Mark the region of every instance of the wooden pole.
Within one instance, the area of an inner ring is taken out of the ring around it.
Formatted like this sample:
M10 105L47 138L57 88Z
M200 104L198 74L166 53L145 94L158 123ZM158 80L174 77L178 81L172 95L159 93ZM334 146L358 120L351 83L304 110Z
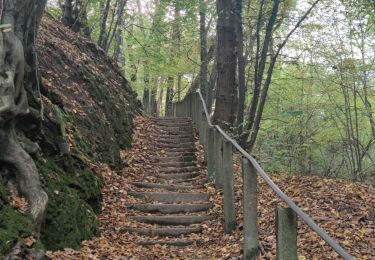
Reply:
M232 233L236 226L236 214L235 203L234 186L233 163L233 150L231 142L224 140L223 143L223 167L224 173L223 177L224 199L224 215L225 221L224 230L226 234Z
M258 255L258 250L259 240L258 236L257 213L257 185L257 173L255 169L251 163L245 158L243 158L242 163L243 185L243 205L244 209L243 214L243 222L244 243L243 247L245 260L251 260L255 259Z
M215 177L215 138L214 136L215 132L215 128L209 126L207 130L207 158L208 178L212 181Z
M215 186L218 190L219 189L223 188L223 177L222 158L222 141L223 139L221 135L217 129L215 127L214 134L214 142L215 166Z
M276 212L277 237L277 254L276 258L279 260L297 260L297 216L294 211L290 208L281 208L279 207Z

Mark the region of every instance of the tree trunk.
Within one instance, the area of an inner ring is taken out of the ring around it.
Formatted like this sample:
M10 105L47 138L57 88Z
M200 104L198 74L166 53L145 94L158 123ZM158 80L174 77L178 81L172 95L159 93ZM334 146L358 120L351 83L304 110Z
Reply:
M115 39L114 54L113 56L115 61L119 62L122 65L124 65L122 61L125 59L121 58L122 55L123 57L122 48L122 31L124 24L124 11L126 4L127 0L118 0L117 19L117 21L115 31L115 36L114 34Z
M107 44L106 28L107 22L110 6L111 0L107 0L105 3L105 7L103 3L103 5L102 16L99 35L98 41L98 45L103 49L105 49Z
M174 78L172 77L168 77L167 84L166 98L165 109L165 116L172 116L173 113L172 108L173 104L174 88Z
M218 75L217 82L216 103L214 115L214 120L219 124L224 125L224 122L231 125L234 124L236 104L235 106L236 94L235 82L236 66L236 59L235 48L236 46L234 22L234 5L232 0L217 0L217 11L218 15L217 30L218 43L217 64Z
M73 3L72 5L73 0L65 0L65 2L63 8L63 16L62 21L65 26L69 26L69 27L74 23L73 14Z
M144 110L147 112L145 113L149 113L150 107L150 90L147 88L144 89L143 98L143 104Z
M17 116L28 112L28 105L26 95L25 87L29 88L33 91L33 85L37 80L34 42L40 21L46 4L46 0L17 1L13 0L2 0L3 5L0 14L0 21L2 25L9 25L9 28L5 28L0 29L0 138L0 162L2 166L10 166L15 171L17 187L20 194L24 196L28 201L30 205L30 210L34 220L36 230L39 234L41 224L43 220L48 201L48 197L42 188L37 169L30 155L26 153L17 140L15 129L15 120Z
M200 58L201 62L200 67L200 88L202 93L205 98L207 94L207 72L208 68L207 51L207 40L206 19L206 5L205 0L200 0L199 4L200 11L199 9L200 21Z
M238 77L239 91L238 100L237 119L236 123L238 127L238 133L240 137L242 133L244 118L245 102L246 92L245 69L244 46L242 17L243 5L243 0L236 0L236 25L237 47L238 71Z
M158 109L157 96L157 90L156 88L151 90L151 98L150 96L151 100L150 102L151 108L151 115L155 117L157 117L158 113Z

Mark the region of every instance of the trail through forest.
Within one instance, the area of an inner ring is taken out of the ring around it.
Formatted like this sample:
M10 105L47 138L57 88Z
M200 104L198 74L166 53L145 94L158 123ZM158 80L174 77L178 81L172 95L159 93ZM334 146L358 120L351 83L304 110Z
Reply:
M179 239L196 241L191 245L180 247L161 245L141 245L136 242L145 240L144 236L125 232L124 227L140 227L140 223L132 220L132 216L142 213L127 209L126 205L146 202L128 195L132 191L148 190L133 187L131 183L143 181L154 181L153 173L158 175L160 168L154 166L159 157L165 157L164 150L156 150L156 143L162 131L153 119L145 117L136 117L135 122L134 142L132 149L123 152L122 157L127 166L121 171L111 171L107 165L96 165L96 171L103 179L103 202L100 217L101 236L96 239L83 242L81 251L67 249L63 251L47 253L53 259L119 259L124 258L139 259L236 259L242 255L242 226L238 225L234 233L230 235L224 235L223 228L222 190L215 190L212 182L205 183L200 191L211 194L210 200L214 205L208 212L217 218L205 222L200 226L204 229L200 234L181 235ZM372 207L375 201L374 188L358 183L351 183L347 181L324 179L317 177L291 176L275 173L271 177L283 190L325 230L347 248L349 252L360 259L375 259L375 211ZM275 259L276 243L274 225L274 216L276 205L281 203L272 190L259 178L259 204L260 254L259 259ZM337 255L313 232L304 224L299 222L298 239L298 251L300 259L337 259ZM236 177L235 183L236 189L237 223L242 223L242 214L239 210L242 203L242 181L239 156L235 155L234 166ZM207 171L203 161L203 149L195 137L197 163L200 173L206 175ZM152 227L152 225L143 224L143 227ZM166 239L155 236L152 239Z

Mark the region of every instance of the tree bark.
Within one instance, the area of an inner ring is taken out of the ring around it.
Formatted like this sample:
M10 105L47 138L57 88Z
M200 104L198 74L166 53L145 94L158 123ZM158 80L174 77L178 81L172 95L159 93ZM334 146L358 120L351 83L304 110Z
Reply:
M107 44L106 28L108 16L109 11L110 7L111 0L107 0L105 3L105 7L103 3L103 5L102 16L99 35L98 41L98 45L103 49L105 49Z
M214 116L214 121L224 126L226 123L231 125L234 124L236 104L235 105L236 97L235 77L236 71L236 57L235 50L236 44L234 23L235 19L234 10L234 3L230 0L217 0L217 7L218 18L217 27L218 47L217 58L217 66L218 74L217 83L216 102Z
M63 8L63 16L62 21L65 26L69 26L69 27L74 23L73 14L73 0L65 0L65 2Z
M122 50L123 37L122 36L122 31L124 24L124 11L127 1L125 0L118 0L117 19L114 37L115 37L115 41L114 52L113 56L114 60L118 62L122 65L124 65L123 58L120 57L123 55Z
M172 77L168 77L167 84L166 98L165 111L165 116L172 116L173 96L174 98L174 78Z
M207 51L207 40L206 19L206 4L204 0L200 0L199 4L200 11L199 9L200 21L200 58L201 62L200 67L200 88L202 93L205 98L207 94L207 72L208 68Z
M238 127L238 133L241 137L243 127L244 117L245 103L245 99L247 88L246 90L245 73L245 59L244 54L243 23L242 18L243 4L243 0L236 0L236 26L237 48L238 70L238 81L239 87L238 96L238 100L237 119L236 124Z
M30 210L34 220L37 233L39 233L41 224L43 220L48 201L48 197L42 188L37 169L29 154L27 154L18 142L15 129L15 120L17 116L28 112L28 106L25 88L29 88L31 92L35 86L33 86L37 81L34 43L39 24L46 4L46 0L34 0L30 1L12 0L0 0L3 4L0 14L0 20L2 25L9 25L9 28L0 29L0 142L0 163L4 166L10 166L15 171L17 188L20 194L24 196L28 201L30 205Z

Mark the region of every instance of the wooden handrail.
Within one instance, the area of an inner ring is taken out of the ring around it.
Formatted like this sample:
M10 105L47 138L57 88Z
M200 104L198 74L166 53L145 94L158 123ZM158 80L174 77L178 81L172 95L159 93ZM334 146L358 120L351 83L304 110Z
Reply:
M223 138L232 144L240 154L250 162L267 184L278 196L282 200L293 210L300 219L304 222L324 240L334 250L343 258L347 260L355 258L352 256L331 237L321 228L302 210L294 203L292 199L285 194L272 180L269 176L262 168L256 160L248 153L232 138L223 130L220 126L212 124L211 118L208 112L206 104L200 90L197 90L200 100L203 106L203 112L206 118L209 127L213 127L216 128ZM181 103L185 102L186 96L185 99L176 103ZM189 93L188 96L193 94L194 93Z

